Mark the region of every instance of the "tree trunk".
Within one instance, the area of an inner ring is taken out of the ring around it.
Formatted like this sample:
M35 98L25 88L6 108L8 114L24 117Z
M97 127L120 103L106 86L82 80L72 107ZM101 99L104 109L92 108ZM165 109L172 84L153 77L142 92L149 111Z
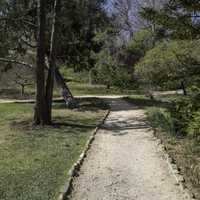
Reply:
M25 93L25 85L21 85L21 96L23 97Z
M183 91L184 96L187 96L187 92L186 87L184 81L181 82L181 87Z
M93 76L93 69L90 69L88 75L89 81L89 85L92 85L93 83L93 79L92 74Z
M51 40L50 48L49 63L49 67L47 79L46 88L46 101L48 117L48 121L51 122L52 120L52 103L53 97L54 79L55 75L56 59L57 40L57 37L59 25L58 17L60 10L60 0L55 0L54 3L54 13L52 25Z
M38 0L38 30L37 47L37 51L36 78L36 103L35 108L34 121L36 125L42 124L43 125L48 124L48 121L47 112L45 101L45 71L44 73L45 67L45 37L46 17L46 0Z

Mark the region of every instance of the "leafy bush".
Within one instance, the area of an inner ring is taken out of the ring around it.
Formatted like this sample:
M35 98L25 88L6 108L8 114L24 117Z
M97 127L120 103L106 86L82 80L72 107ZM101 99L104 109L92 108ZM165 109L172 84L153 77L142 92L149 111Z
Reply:
M192 132L192 124L194 125L196 124L198 120L198 116L197 114L200 109L200 104L199 102L200 98L200 94L196 94L194 95L182 98L178 98L180 99L174 101L172 107L170 108L170 112L172 117L174 120L175 130L177 133L186 135L189 132L193 134L194 133L194 129Z
M143 57L145 55L146 51L150 50L153 46L153 40L154 36L151 30L147 29L143 29L137 32L136 32L133 39L129 41L127 48L128 51L133 54L138 56L139 57Z
M173 135L175 135L176 134L174 124L173 118L172 118L170 113L165 109L157 108L150 108L152 109L148 109L147 113L148 119L150 122L153 128L157 128L162 130Z
M184 40L186 41L180 40L182 41L164 41L156 44L156 45L153 49L149 50L136 66L135 71L136 75L140 78L141 83L150 84L153 86L169 89L176 89L181 87L181 83L185 82L185 86L198 86L200 81L199 78L200 71L199 64L200 57L199 56L199 41L190 41Z
M198 111L194 113L192 117L192 119L189 123L188 128L187 126L187 131L190 137L191 135L192 137L197 139L199 142L200 138L200 111Z
M182 99L180 100L175 100L173 103L172 107L170 108L170 112L172 117L174 120L174 122L175 132L181 135L185 135L187 133L186 130L186 129L191 118L192 113L191 112L192 108L192 104L186 99Z

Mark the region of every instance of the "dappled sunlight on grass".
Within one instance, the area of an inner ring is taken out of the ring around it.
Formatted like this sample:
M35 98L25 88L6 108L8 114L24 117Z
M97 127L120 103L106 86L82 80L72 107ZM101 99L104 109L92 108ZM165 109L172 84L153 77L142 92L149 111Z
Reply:
M62 185L67 182L68 171L72 165L78 158L92 132L93 128L73 126L61 126L33 127L31 123L32 115L33 105L29 104L0 104L0 187L0 199L31 200L40 199L45 200L56 199ZM99 108L98 107L97 112L89 111L68 110L64 108L56 109L56 106L53 111L53 114L55 121L70 122L96 125L100 122L106 111Z

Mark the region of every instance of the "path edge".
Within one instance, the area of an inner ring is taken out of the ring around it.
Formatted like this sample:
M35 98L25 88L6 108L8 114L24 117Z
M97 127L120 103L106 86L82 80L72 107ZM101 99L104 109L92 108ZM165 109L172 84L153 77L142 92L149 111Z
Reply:
M176 184L180 187L182 192L183 192L185 197L190 200L198 200L194 197L196 196L191 192L190 191L184 184L185 180L183 176L183 175L180 174L180 171L179 171L177 166L172 157L171 158L168 152L167 153L167 148L164 144L163 140L158 137L156 133L160 131L155 128L153 128L151 127L153 131L153 136L157 141L157 145L161 148L162 152L163 150L164 158L168 166L171 173L174 177L176 181Z
M103 125L110 114L111 110L109 109L106 114L102 119L101 123L95 128L87 142L84 149L80 155L78 160L75 162L71 168L68 173L69 177L67 182L61 189L58 196L57 200L67 200L69 195L71 192L73 188L73 182L74 178L78 175L78 173L80 170L81 166L82 166L85 159L89 150L90 150L92 144L95 139L95 137L97 133L101 127Z

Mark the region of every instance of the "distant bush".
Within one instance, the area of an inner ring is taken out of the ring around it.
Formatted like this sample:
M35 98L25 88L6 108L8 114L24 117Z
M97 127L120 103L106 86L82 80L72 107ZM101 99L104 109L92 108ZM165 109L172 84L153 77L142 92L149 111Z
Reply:
M192 137L198 139L196 140L200 141L200 111L198 111L194 113L193 112L192 119L189 123L187 129L188 135Z
M155 47L151 50L147 51L145 55L135 67L135 74L139 79L141 83L145 84L149 84L153 86L160 87L166 89L173 89L182 88L184 83L184 87L198 86L200 82L200 76L199 63L200 59L199 52L199 41L180 40L180 41L174 40L176 41L170 40L172 41L165 40L165 41L157 43Z
M170 110L171 115L174 120L175 129L177 133L184 135L187 135L189 130L188 127L191 127L191 124L194 124L197 119L194 118L197 118L196 114L200 109L200 94L195 94L190 96L180 98L174 101L173 102L171 107ZM190 129L191 131L191 128Z
M179 98L171 102L171 106L170 107L169 105L167 109L159 108L154 108L148 109L148 120L150 121L153 128L158 128L164 131L173 135L182 136L189 136L196 139L198 141L200 141L200 94L194 94L196 95L185 97Z
M150 108L152 109L148 109L147 115L150 122L153 128L157 128L162 130L166 132L167 133L171 133L169 134L174 135L176 134L174 124L173 118L171 116L170 111L169 113L166 109L156 108Z
M154 36L151 30L147 29L143 29L135 33L134 38L128 42L127 48L128 52L129 52L139 57L139 58L143 57L148 50L152 49L153 45Z

